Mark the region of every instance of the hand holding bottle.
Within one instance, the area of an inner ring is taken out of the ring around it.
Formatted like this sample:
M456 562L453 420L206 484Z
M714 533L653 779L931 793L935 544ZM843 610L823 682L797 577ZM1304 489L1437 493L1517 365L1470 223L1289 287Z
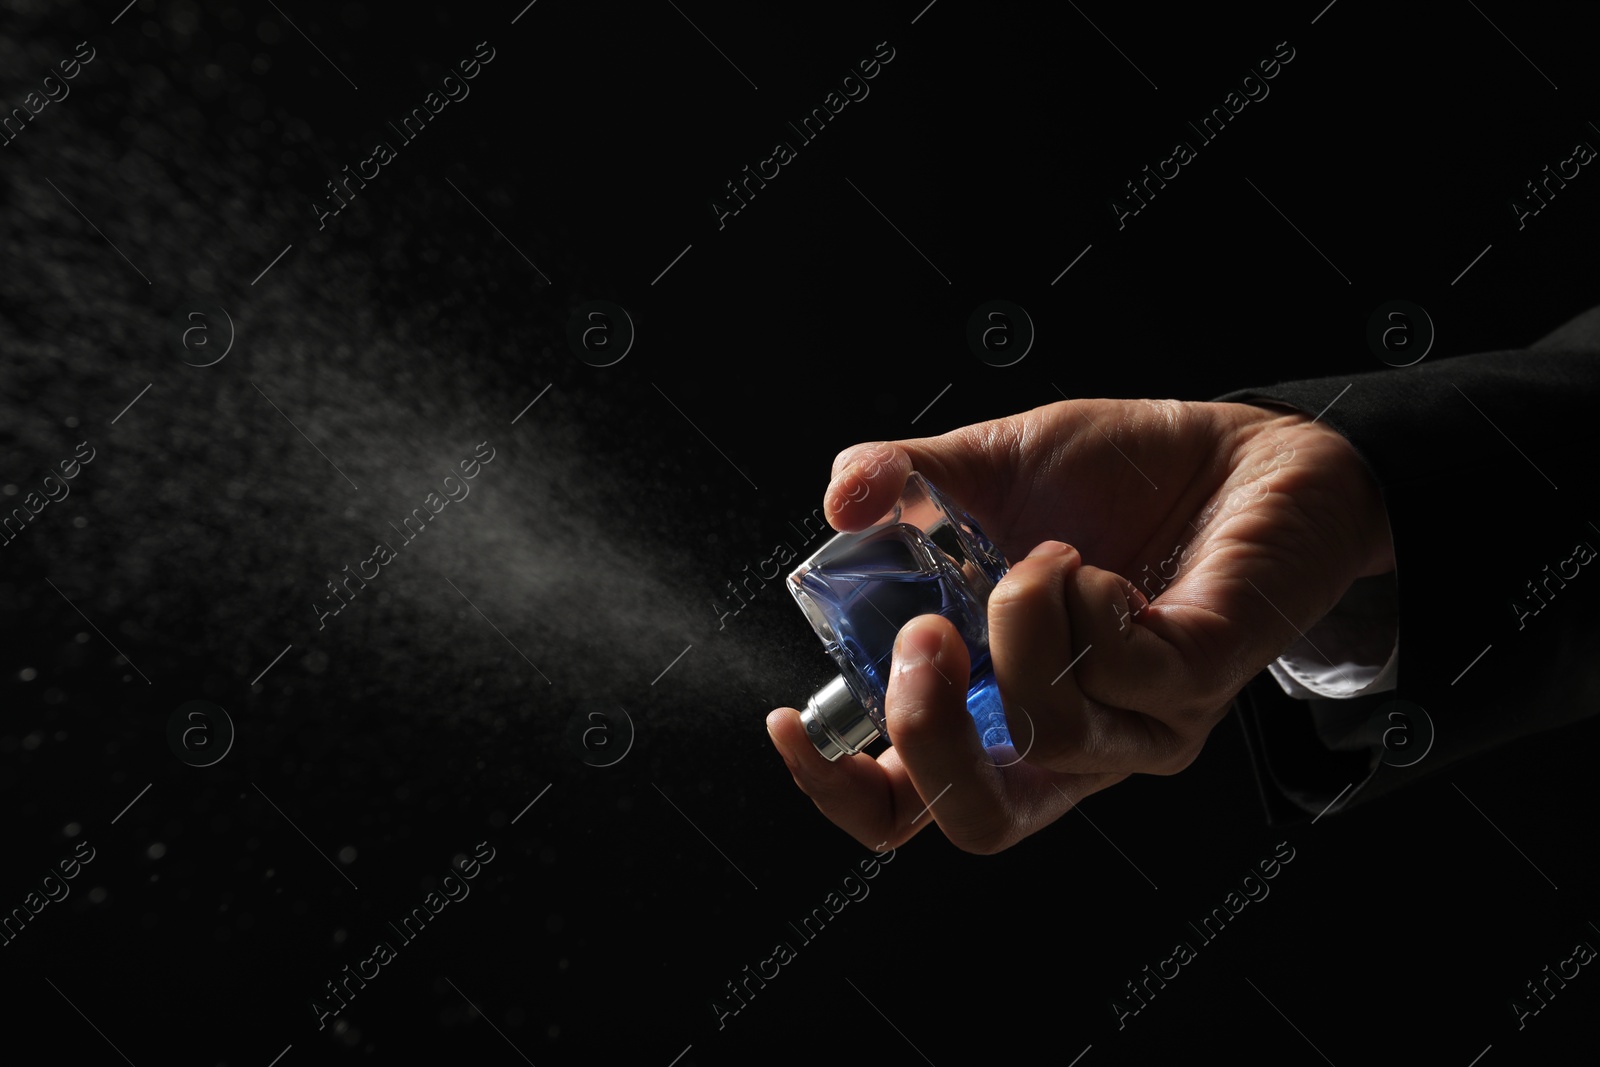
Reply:
M868 847L896 846L933 821L959 848L978 853L998 852L1053 821L1081 799L1134 773L1171 774L1188 767L1241 688L1339 601L1354 579L1393 570L1393 552L1382 498L1363 462L1342 435L1302 414L1242 404L1139 400L1071 400L924 439L854 446L837 457L823 507L839 531L859 530L881 517L915 469L970 513L1013 565L988 599L989 648L1014 747L983 749L967 707L968 649L953 626L940 616L920 616L900 631L884 705L891 747L876 758L860 753L830 763L817 752L793 709L779 708L768 717L768 729L797 783L830 819Z

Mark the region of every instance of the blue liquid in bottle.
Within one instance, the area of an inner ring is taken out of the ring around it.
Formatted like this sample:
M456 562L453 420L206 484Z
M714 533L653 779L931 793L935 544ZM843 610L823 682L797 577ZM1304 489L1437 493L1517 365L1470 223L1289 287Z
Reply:
M917 615L939 614L951 622L966 643L970 660L967 705L985 747L1011 743L988 651L986 607L988 593L1008 566L968 516L953 507L917 474L911 474L901 503L878 525L860 533L838 535L789 576L790 588L840 669L842 681L857 710L837 687L823 687L801 716L818 749L831 758L859 750L876 735L884 733L884 701L895 639L901 627ZM876 731L857 721L862 710Z

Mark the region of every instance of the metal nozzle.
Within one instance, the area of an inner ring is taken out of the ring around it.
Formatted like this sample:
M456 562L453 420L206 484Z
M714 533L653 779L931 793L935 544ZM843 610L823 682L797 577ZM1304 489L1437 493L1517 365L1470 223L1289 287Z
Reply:
M880 736L880 732L851 692L842 674L837 676L810 696L800 717L805 730L819 752L830 761L836 761L842 754L856 754Z

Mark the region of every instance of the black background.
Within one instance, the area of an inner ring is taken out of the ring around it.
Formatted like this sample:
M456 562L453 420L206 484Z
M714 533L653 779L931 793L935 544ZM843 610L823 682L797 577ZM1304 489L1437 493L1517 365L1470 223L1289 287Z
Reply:
M774 582L719 630L721 594L820 504L832 455L849 443L937 432L1071 396L1213 397L1245 385L1381 368L1365 340L1368 315L1392 298L1422 304L1439 332L1431 358L1523 345L1595 302L1596 195L1587 169L1519 232L1510 198L1598 131L1589 16L1580 6L1437 5L1418 15L1351 1L1227 10L969 5L458 5L56 4L12 2L0 27L0 86L8 112L84 39L97 56L0 156L2 479L25 493L85 439L97 457L0 557L5 693L0 735L5 910L86 839L96 859L0 953L11 1037L79 1062L259 1064L459 1056L486 1063L695 1062L1045 1057L1088 1065L1200 1050L1249 1062L1533 1062L1594 1043L1589 969L1519 1031L1509 1001L1597 929L1590 724L1508 747L1371 806L1287 830L1266 826L1237 723L1228 719L1181 777L1130 779L1006 854L976 858L922 833L742 1011L719 1022L712 1003L868 856L797 793L761 728L770 707L800 701L830 670L789 596ZM1269 88L1120 231L1108 201L1283 40L1296 50ZM322 1030L309 1003L482 840L497 851L484 873ZM321 631L311 604L484 439L496 450L472 489ZM1282 840L1296 859L1122 1031L1110 1003ZM884 40L896 56L795 161L720 229L709 202ZM995 369L966 348L967 315L996 297L1027 308L1039 336L1020 364ZM166 745L168 716L194 698L225 707L238 737L216 766L186 767ZM594 368L567 346L569 317L595 298L627 307L639 336L621 363ZM382 132L483 40L496 57L412 144ZM200 303L228 310L236 346L214 367L188 366L175 322ZM312 206L379 136L399 153L323 231ZM623 708L635 729L626 757L602 769L571 728Z

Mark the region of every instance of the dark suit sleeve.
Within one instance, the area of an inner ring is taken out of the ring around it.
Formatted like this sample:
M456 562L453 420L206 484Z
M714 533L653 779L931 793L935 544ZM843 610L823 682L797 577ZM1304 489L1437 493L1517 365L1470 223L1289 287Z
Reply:
M1380 484L1394 536L1399 613L1397 689L1389 693L1346 700L1294 700L1264 675L1252 682L1237 704L1271 822L1282 824L1316 815L1338 798L1337 810L1375 798L1465 758L1594 715L1600 706L1600 614L1591 606L1600 595L1600 477L1600 311L1597 306L1527 348L1465 355L1347 377L1298 381L1231 393L1218 400L1292 407L1320 418L1351 441ZM1397 699L1423 709L1394 719Z

